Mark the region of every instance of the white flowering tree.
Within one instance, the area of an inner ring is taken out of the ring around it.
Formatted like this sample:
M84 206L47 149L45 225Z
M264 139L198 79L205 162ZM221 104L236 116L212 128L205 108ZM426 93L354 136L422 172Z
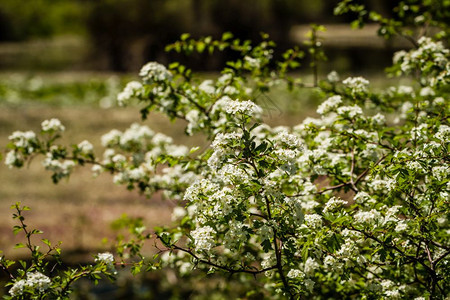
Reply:
M64 128L58 120L43 121L40 135L30 131L13 133L5 162L9 167L19 167L36 155L44 156L43 164L52 174L54 182L68 176L75 166L91 164L94 173L111 172L115 183L140 191L150 197L157 191L163 191L165 196L179 201L173 215L178 224L170 228L133 228L135 238L132 242L122 241L119 246L117 262L132 256L133 272L174 266L182 275L197 269L210 273L231 274L243 281L258 282L247 294L265 298L314 299L341 298L370 299L444 299L449 293L450 279L449 256L450 252L449 229L450 156L449 95L450 70L449 51L439 39L445 37L448 30L445 23L433 22L432 15L417 11L410 0L408 10L402 6L397 19L384 19L372 12L370 16L381 23L381 29L399 33L413 41L413 49L395 53L391 74L411 76L411 84L374 92L366 79L357 76L341 81L335 71L317 83L324 99L317 110L319 117L306 119L295 127L272 127L264 123L264 111L257 103L256 95L280 84L290 88L305 87L300 81L287 75L288 70L298 67L302 54L297 48L287 51L280 62L272 59L274 44L266 39L256 46L247 41L233 40L231 34L224 34L221 40L204 39L194 40L185 35L168 49L182 52L234 50L242 57L228 64L217 80L198 80L189 69L177 63L167 66L151 61L140 70L140 81L130 82L118 97L119 104L128 105L138 99L143 120L153 111L162 112L172 119L184 119L186 135L202 132L209 142L209 147L190 149L143 125L134 124L124 131L114 129L102 137L103 157L97 157L91 144L86 140L70 148L56 143ZM44 275L44 266L23 266L18 276L11 275L11 297L23 297L31 289L38 295L61 290L60 283ZM442 29L436 36L416 36L402 29L411 20L422 26L422 19L416 20L420 13L428 24ZM95 266L84 272L90 276L93 272L114 276L114 258L109 254L98 254ZM143 243L152 238L159 239L159 255L147 261L140 251ZM344 0L338 7L338 12L355 11L360 13L359 23L363 22L364 8ZM310 43L311 53L321 53L316 43ZM8 272L9 265L1 261L2 268Z

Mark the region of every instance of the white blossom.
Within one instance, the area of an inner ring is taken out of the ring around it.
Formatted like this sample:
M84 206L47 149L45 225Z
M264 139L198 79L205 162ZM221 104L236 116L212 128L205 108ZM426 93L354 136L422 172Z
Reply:
M62 132L66 129L65 128L62 124L59 119L53 118L52 119L43 121L41 125L44 132L54 131L55 132Z
M35 271L36 272L28 273L26 274L26 278L15 282L11 288L10 287L9 293L12 297L16 297L21 295L24 293L24 289L30 289L42 293L48 289L51 285L51 279L47 276L39 272Z
M118 94L117 99L118 103L120 106L124 106L128 103L130 99L139 95L142 88L143 87L141 83L136 81L130 81L126 86L122 92Z
M93 146L89 141L85 140L81 142L77 145L77 147L81 152L83 154L88 155L93 153Z
M144 82L150 84L156 82L161 82L172 79L172 75L170 71L167 70L165 66L156 62L149 62L141 68L139 75L140 76L141 76Z
M436 166L432 168L432 173L435 178L440 181L447 179L450 173L450 166L443 165L441 166Z
M380 212L374 209L373 209L369 211L359 211L354 215L354 219L357 223L366 224L374 224L378 222L382 219Z
M186 209L182 207L177 206L175 207L174 208L171 217L173 222L174 221L179 220L183 218L187 213Z
M22 295L24 292L24 290L27 286L27 281L22 279L22 280L15 281L12 287L10 288L9 293L12 297L16 297Z
M450 139L450 126L445 125L441 125L438 130L438 132L433 136L441 142L446 143L448 143Z
M297 278L301 278L304 277L304 273L301 270L297 269L291 269L287 274L286 276L289 278L293 279Z
M119 143L121 136L122 136L122 132L118 130L114 129L109 132L105 134L101 137L101 140L102 146L107 147L109 147Z
M285 130L279 132L275 138L275 140L277 140L283 143L289 147L292 148L298 149L302 148L302 144L298 136L289 133Z
M328 99L318 106L317 113L320 113L318 114L322 115L326 114L337 109L342 102L342 97L339 95L335 95L328 98Z
M326 269L335 271L336 272L339 274L342 273L344 264L338 260L334 257L330 255L328 255L324 258L323 263Z
M9 136L9 140L12 141L15 146L19 148L24 148L28 153L32 153L34 150L33 144L37 142L36 135L33 131L28 131L24 132L20 131L15 131Z
M231 100L226 102L225 111L226 113L231 115L240 114L251 116L258 118L261 116L262 112L262 108L260 107L250 100L246 101Z
M356 104L352 106L342 106L337 108L337 111L338 115L349 116L347 117L353 118L357 116L358 115L362 115L362 109Z
M215 92L215 88L212 80L205 80L198 86L199 90L200 90L204 92L209 95L213 95Z
M5 157L5 165L9 167L7 168L13 168L15 164L20 163L22 161L20 157L16 151L12 150L7 153Z
M338 73L335 71L331 71L327 76L327 78L329 82L334 83L339 82L340 78Z
M322 218L320 215L316 214L306 214L304 217L305 220L308 227L315 228L315 229L323 227L322 226Z
M208 226L204 226L206 227L201 227L191 231L191 235L194 240L194 245L197 251L208 251L212 248L213 248L215 244L214 237L215 231L212 227Z
M319 264L313 258L309 257L308 257L304 265L304 270L305 274L307 274L311 276L314 275L315 272L318 268L319 270Z
M341 82L352 90L352 93L359 93L366 92L369 84L369 81L362 77L350 77L346 79L343 82Z
M249 56L245 56L244 59L245 63L246 61L250 67L255 68L260 68L261 63L259 59L258 58L254 58Z
M347 201L337 198L333 197L329 199L325 206L323 210L323 213L331 212L332 211L347 204Z
M68 176L71 172L75 166L75 164L72 160L68 160L60 161L59 159L55 159L51 153L47 153L46 157L42 163L45 168L60 175L61 176Z
M425 87L421 89L419 94L421 95L419 96L425 97L434 96L435 94L434 90L431 87L427 86L429 87Z
M408 229L408 223L407 225L406 221L403 220L399 222L398 223L395 228L395 231L398 232L402 232Z
M41 293L48 289L51 285L51 281L49 277L39 272L32 272L34 273L29 273L27 274L27 278L26 285L30 287L35 290L37 290Z
M95 259L95 262L100 263L102 263L106 265L108 270L114 274L117 274L117 272L114 266L114 255L109 252L106 252L102 253L98 253Z

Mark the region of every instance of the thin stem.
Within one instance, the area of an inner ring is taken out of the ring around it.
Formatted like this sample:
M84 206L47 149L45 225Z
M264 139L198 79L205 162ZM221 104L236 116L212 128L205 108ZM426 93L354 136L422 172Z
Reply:
M282 255L281 251L282 245L278 246L278 239L277 232L276 228L273 227L274 245L274 247L276 258L277 263L276 264L277 269L286 291L289 295L290 299L294 299L294 297L292 293L288 282L287 281L286 277L284 275L282 267ZM270 221L272 218L270 206L270 202L267 196L265 196L266 205L268 218Z
M331 190L334 190L342 188L346 186L352 185L352 181L347 181L349 182L344 182L334 186L328 187L314 193L312 193L312 195L319 195ZM359 175L353 183L355 186L367 175L371 168L367 168ZM381 163L387 156L387 155L388 154L384 155L375 163L373 167L374 167ZM310 195L310 194L296 194L294 195L290 195L286 197L294 197ZM355 190L355 188L352 189Z
M350 179L350 183L353 189L357 194L359 191L355 184L353 180L355 166L356 162L355 161L354 148L352 148L351 153L351 162Z
M233 274L236 273L246 273L250 274L255 275L269 271L277 268L277 266L268 267L268 268L252 270L246 269L235 269L220 265L210 261L201 258L193 252L191 250L180 247L175 244L171 244L164 241L160 235L156 234L157 238L162 241L162 243L166 246L186 253L190 255L199 262L202 263L212 266L216 268L224 270Z

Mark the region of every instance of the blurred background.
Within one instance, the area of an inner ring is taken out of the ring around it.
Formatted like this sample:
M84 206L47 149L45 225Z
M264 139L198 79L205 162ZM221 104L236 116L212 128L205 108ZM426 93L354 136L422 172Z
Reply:
M375 39L375 29L371 28L356 36L347 26L338 26L352 19L350 15L346 17L335 17L332 10L339 1L335 0L317 0L313 1L289 0L121 0L34 0L25 1L1 0L0 4L0 69L51 70L95 70L124 72L135 71L144 63L151 60L157 60L164 63L175 58L164 51L164 46L175 41L183 32L189 32L194 37L209 35L219 38L223 32L230 31L238 38L257 40L260 32L267 32L281 49L301 43L305 29L311 23L327 25L332 40L325 40L325 46L330 59L331 67L356 71L377 68L390 62L384 52L403 45ZM193 69L211 71L218 70L227 58L225 54L205 62L204 58L190 59L189 64ZM368 6L388 17L397 1L367 0Z
M337 70L343 79L351 75L368 77L377 85L392 84L382 77L384 68L390 65L392 54L396 49L410 47L401 40L388 41L376 36L377 27L370 25L359 31L350 29L351 16L337 17L332 14L338 0L72 0L0 0L0 148L4 149L13 130L31 130L38 131L43 120L56 117L67 127L63 144L78 143L85 139L100 147L100 136L113 128L124 130L133 122L139 121L139 107L118 108L115 103L116 96L128 81L136 77L137 72L145 62L155 60L165 64L177 60L200 72L202 78L215 77L228 59L233 59L232 53L215 53L214 58L207 55L194 55L188 58L175 53L165 53L164 46L177 40L182 33L189 32L194 37L209 35L218 38L227 30L240 39L260 40L260 32L267 32L279 47L275 55L294 45L302 46L311 23L326 25L328 31L320 34L328 61L319 65L319 73L322 79L332 70ZM144 219L147 227L171 223L171 213L174 203L162 200L160 196L149 199L113 184L108 173L93 181L89 168L78 169L69 180L53 186L50 178L51 174L43 169L38 158L22 170L9 170L2 162L0 166L0 250L10 258L22 257L27 253L13 248L15 243L23 240L23 236L13 236L10 205L19 201L33 209L25 215L29 227L44 230L44 237L54 242L62 241L64 259L72 265L92 261L92 253L113 249L111 245L120 229L114 221L124 213L131 217ZM197 288L200 283L191 284L185 277L181 282L173 270L158 274L148 273L138 281L122 278L116 286L101 286L93 290L91 285L80 284L77 298L82 299L166 299L171 296L182 299L213 299L214 293L224 293L231 299L230 293L239 291L237 284L232 290L221 281L207 281L213 285ZM313 114L320 97L309 90L301 90L290 94L280 91L268 96L275 109L267 121L273 125L296 125L306 116ZM183 135L183 124L172 123L156 113L145 124L177 139L181 143L192 145L203 140L194 136L194 142ZM368 6L388 17L397 1L383 0L367 0ZM309 73L307 59L300 70L302 76Z

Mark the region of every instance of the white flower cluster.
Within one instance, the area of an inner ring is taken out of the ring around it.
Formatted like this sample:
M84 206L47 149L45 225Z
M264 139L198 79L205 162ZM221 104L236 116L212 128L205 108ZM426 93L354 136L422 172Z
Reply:
M227 155L233 153L238 150L234 149L242 137L242 133L238 132L233 132L229 133L221 133L217 134L212 143L211 146L214 151L208 160L208 165L212 170L216 170L220 168L223 163L227 161Z
M387 94L392 97L397 96L410 96L415 97L414 87L403 85L398 85L400 86L395 86L391 87L387 90Z
M248 239L247 236L247 227L244 223L234 220L230 220L229 225L229 229L225 235L224 238L225 246L227 249L234 250L238 250L240 245Z
M167 80L171 80L172 76L171 71L167 70L165 66L156 62L149 62L141 68L139 75L140 76L141 76L144 82L148 84L151 84L155 82L163 82Z
M436 139L443 143L448 143L450 140L450 126L444 125L440 125L438 131L434 136Z
M304 264L304 273L310 276L314 276L314 273L319 269L319 265L315 259L309 256Z
M212 80L204 80L198 87L198 89L209 95L214 95L216 91L214 84Z
M189 150L186 146L173 144L173 139L161 133L155 133L147 126L134 123L128 129L123 132L115 129L104 135L101 138L103 146L108 147L104 153L104 159L102 163L106 165L112 164L122 172L116 175L115 180L118 183L127 183L130 179L136 181L141 180L149 171L156 171L157 158L163 155L169 155L175 157L183 157L188 155ZM169 179L168 174L151 177L154 182L164 179ZM119 150L130 153L129 158L115 152ZM96 166L94 172L98 173L103 169ZM174 183L171 179L170 183ZM169 183L164 184L169 186Z
M337 109L337 108L342 102L342 97L339 95L335 95L328 98L328 99L321 104L319 106L317 109L317 113L321 115L327 114L328 113Z
M240 113L246 115L252 116L256 118L260 117L262 113L262 108L257 105L253 102L249 100L245 101L241 101L235 100L237 101L232 101L228 102L228 106L226 108L226 112L229 114L235 114Z
M46 132L63 132L65 129L64 124L63 126L59 119L53 118L52 119L43 121L41 125L43 131Z
M340 77L338 73L335 71L331 71L327 76L327 80L332 83L336 83L340 81Z
M350 77L346 79L345 79L342 83L351 89L352 93L362 93L366 92L369 84L369 81L362 77Z
M442 181L446 179L450 176L450 166L448 165L443 165L441 166L436 166L432 168L432 173L435 178L440 181Z
M216 150L220 149L224 149L230 147L234 142L239 141L242 137L242 133L238 132L233 132L229 133L221 133L217 134L212 143L212 148Z
M341 261L330 255L328 255L324 258L323 263L324 265L327 270L331 270L339 274L341 274L343 271L344 264Z
M113 179L116 184L124 184L137 187L139 182L144 182L146 187L144 192L149 196L159 189L163 189L165 196L177 199L181 197L180 193L176 193L172 191L180 191L180 185L185 189L187 185L191 184L198 176L191 171L187 171L179 165L169 166L158 168L159 163L158 159L162 156L169 155L173 157L183 157L188 155L189 149L185 146L172 144L173 140L172 138L161 133L154 133L149 127L135 123L130 126L126 131L122 132L114 129L102 137L102 144L107 148L103 155L104 158L101 164L107 167L97 165L92 168L95 176L110 168L114 168L117 172ZM116 153L120 151L125 154Z
M186 217L187 212L185 208L179 206L175 206L172 212L171 218L173 222L174 221L181 220L185 215Z
M325 206L323 210L323 213L331 212L347 204L347 201L334 197L333 197L329 199Z
M128 103L131 98L139 96L143 87L141 83L136 81L130 81L126 86L122 92L118 94L117 99L118 103L120 106L124 106Z
M377 191L385 191L389 192L393 190L395 187L396 183L395 179L391 178L387 179L382 179L379 177L375 177L369 184L371 187Z
M358 115L362 115L363 113L362 108L357 105L356 104L352 106L342 106L337 108L337 113L342 116L347 116L351 118L353 118L357 116Z
M372 122L374 125L381 126L385 124L386 122L386 117L382 114L381 113L377 113L377 114L371 117Z
M279 141L286 146L290 148L301 150L302 148L302 143L297 135L291 134L286 130L282 130L284 131L279 132L275 138L273 138L277 141Z
M156 144L160 144L166 141L171 143L171 139L167 137L160 133L157 137L154 133L148 126L144 125L140 125L134 122L120 137L119 143L121 147L126 147L124 148L130 147L134 145L140 145L144 144L146 140L153 137L154 138L153 142Z
M8 168L12 169L15 165L19 165L23 164L23 160L19 153L13 150L7 153L5 157L5 165L9 167Z
M56 174L60 177L64 177L69 176L71 172L75 166L75 163L71 160L65 160L61 162L59 159L55 158L51 152L47 153L46 157L42 163L46 170L50 170Z
M102 263L106 265L108 270L114 274L117 274L117 272L114 265L114 255L109 252L105 252L103 253L98 253L96 257L95 258L95 262L100 263Z
M16 297L22 295L25 289L30 289L41 293L47 290L51 285L51 279L47 276L37 271L32 273L28 273L26 276L26 280L23 279L15 282L11 288L10 287L9 293L12 297Z
M450 75L450 63L448 59L449 49L445 48L442 42L438 41L437 42L428 37L423 36L418 41L419 47L408 52L403 50L395 53L393 60L394 64L399 64L402 72L407 74L416 69L423 71L428 71L431 64L437 71L436 76L432 76L429 80L427 78L423 77L422 81L426 82L428 80L428 83L432 86L436 85L439 82L448 82Z
M194 245L196 250L199 251L208 251L212 249L210 248L213 248L215 244L214 237L215 231L212 227L208 226L204 226L206 227L201 227L191 231L191 235L194 240Z
M304 273L301 270L297 269L292 269L287 273L287 277L293 279L299 278L303 278L304 277Z
M243 184L248 184L252 178L252 173L249 169L245 169L234 164L226 164L219 170L218 174L220 178L226 185L229 184L236 184L234 185Z
M251 68L255 68L256 69L260 68L261 64L261 63L260 59L251 57L250 56L246 56L245 55L244 60Z
M246 101L232 100L228 97L223 97L217 101L214 106L212 111L213 113L219 109L224 110L227 114L232 115L240 114L254 117L255 118L260 118L263 112L262 108L257 105L253 102L249 100Z
M307 226L312 228L317 229L322 227L322 218L320 215L316 214L306 214L304 217Z
M373 209L369 211L358 211L354 216L355 221L358 223L367 225L372 224L376 224L384 219L382 217L378 210Z
M32 143L36 143L37 142L36 135L33 131L28 131L24 132L20 131L15 131L9 136L9 140L13 143L15 147L19 148L23 148L29 153L33 152L34 148L33 149Z
M184 200L191 201L196 201L200 194L201 195L211 195L219 190L219 185L214 183L209 180L205 179L201 179L194 182L190 187L186 189L184 196Z
M77 147L83 155L89 155L93 153L93 146L89 141L85 140L81 142L77 145Z

